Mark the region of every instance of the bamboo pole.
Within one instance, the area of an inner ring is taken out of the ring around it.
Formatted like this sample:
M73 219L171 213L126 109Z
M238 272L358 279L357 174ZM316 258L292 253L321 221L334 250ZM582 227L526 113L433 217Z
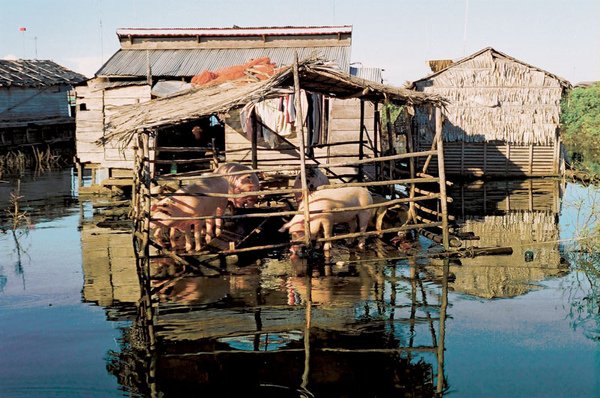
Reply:
M414 143L412 134L407 134L406 139L407 152L412 153L414 152ZM415 165L415 158L409 158L409 170L411 179L415 179L416 174ZM416 211L414 206L414 202L409 203L409 210L408 215L409 219L415 219L416 215ZM415 186L414 182L411 182L409 190L409 197L414 197L415 193Z
M365 106L364 101L361 97L360 102L360 121L359 144L359 160L363 160L364 156L364 122ZM361 164L358 168L358 174L357 178L359 182L362 182L364 177L363 172L363 165Z
M409 203L412 201L427 200L440 199L440 194L431 194L433 195L419 196L412 198L401 198L373 204L365 206L358 206L343 208L338 208L326 210L313 210L309 211L309 215L336 213L372 209L391 206L402 203ZM186 221L190 221L210 219L220 218L225 219L263 218L272 217L280 217L301 214L305 214L304 210L300 210L296 211L285 211L266 213L247 214L237 215L227 215L217 216L213 215L209 216L183 217L177 217L163 218L160 220Z
M304 215L305 243L307 247L311 247L309 213L309 192L307 184L305 152L305 141L302 109L301 106L301 96L299 75L298 66L298 55L296 51L294 58L293 73L297 120L301 121L299 122L300 132L300 137L299 142L300 148L300 157L301 167L300 172L301 176L302 192L303 197L302 200ZM296 124L296 129L299 127Z
M444 149L442 132L443 130L443 124L441 110L440 108L435 108L435 114L437 145L438 174L439 178L440 201L442 216L442 228L444 249L448 250L450 246L448 224L448 215L446 185Z

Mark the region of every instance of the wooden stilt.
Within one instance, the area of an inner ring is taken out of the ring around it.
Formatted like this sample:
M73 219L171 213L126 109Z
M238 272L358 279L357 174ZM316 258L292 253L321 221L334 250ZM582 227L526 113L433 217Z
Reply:
M305 243L307 247L311 246L310 222L309 205L309 192L307 183L305 153L305 142L304 127L302 121L298 124L300 129L299 133L300 137L299 141L300 145L300 156L301 170L300 168L303 199L302 199L304 215ZM295 59L293 69L294 85L296 108L297 120L304 121L302 111L300 94L301 96L298 65L298 54L295 52Z
M449 238L448 221L447 195L446 190L445 162L444 159L443 130L443 124L441 110L440 108L435 108L436 135L437 139L436 145L437 145L438 174L439 178L440 202L442 217L442 227L443 243L445 250L448 250L450 246Z

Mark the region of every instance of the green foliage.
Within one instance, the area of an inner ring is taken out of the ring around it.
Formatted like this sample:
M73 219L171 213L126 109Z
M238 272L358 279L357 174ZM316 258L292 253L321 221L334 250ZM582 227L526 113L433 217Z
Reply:
M561 103L561 121L563 134L568 138L577 135L581 135L591 137L596 136L600 136L600 83L595 83L593 86L584 88L574 88Z
M599 82L590 87L580 88L575 88L563 100L561 104L561 124L562 138L571 159L571 166L582 171L593 174L600 174L600 82Z

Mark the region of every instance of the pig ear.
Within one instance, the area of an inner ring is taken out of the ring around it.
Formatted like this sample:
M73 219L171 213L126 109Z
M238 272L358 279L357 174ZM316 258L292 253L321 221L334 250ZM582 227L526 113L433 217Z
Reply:
M278 231L278 232L282 233L289 229L291 224L291 221L287 223L282 226Z

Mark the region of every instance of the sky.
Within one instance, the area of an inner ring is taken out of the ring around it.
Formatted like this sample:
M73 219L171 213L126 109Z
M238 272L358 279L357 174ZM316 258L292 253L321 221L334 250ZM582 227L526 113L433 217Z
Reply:
M81 0L0 0L0 59L48 59L90 77L120 48L115 31L119 28L211 27L312 26L353 25L351 62L368 67L381 67L386 84L399 85L425 77L430 73L427 61L433 59L460 59L487 47L491 47L510 56L564 78L573 83L600 80L600 0L290 0Z

